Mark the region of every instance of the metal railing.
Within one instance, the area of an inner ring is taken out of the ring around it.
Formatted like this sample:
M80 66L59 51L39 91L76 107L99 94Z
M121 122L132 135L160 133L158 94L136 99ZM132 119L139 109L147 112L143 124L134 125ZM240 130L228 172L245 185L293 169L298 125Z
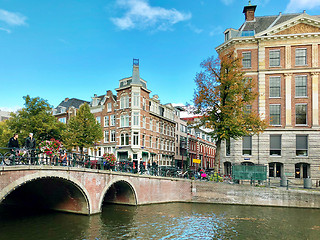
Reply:
M143 165L142 161L139 165L132 161L126 160L120 160L113 163L106 161L102 156L91 156L87 154L83 154L68 152L63 150L53 156L49 156L39 151L39 149L27 149L23 148L19 149L4 148L0 147L0 165L5 166L28 165L43 165L58 166L73 167L94 169L105 170L135 174L157 176L163 177L182 178L196 180L219 181L218 175L213 175L213 173L208 173L206 178L201 177L200 173L193 170L188 170L184 172L176 166L158 166L156 163Z

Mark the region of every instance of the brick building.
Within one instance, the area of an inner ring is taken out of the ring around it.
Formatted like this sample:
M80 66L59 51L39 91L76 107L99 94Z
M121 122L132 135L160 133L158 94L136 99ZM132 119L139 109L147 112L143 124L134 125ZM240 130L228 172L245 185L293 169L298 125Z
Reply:
M107 152L111 152L115 154L118 160L128 160L133 161L138 164L140 161L147 162L157 161L160 166L169 166L174 164L175 141L175 132L174 109L171 104L162 105L157 95L150 96L151 91L147 87L147 82L140 77L139 68L139 60L134 59L132 76L119 80L119 86L116 90L116 95L113 95L112 91L107 91L106 95L100 96L94 95L90 104L91 110L103 129L104 137L95 147L89 149L89 154L100 156Z
M80 108L81 105L85 103L89 103L89 102L75 98L70 98L72 99L66 98L57 106L57 107L52 110L52 113L58 120L59 121L66 124L71 117L76 115L76 111Z
M230 28L224 31L226 41L215 49L220 55L227 51L234 51L242 60L243 70L246 74L257 86L253 91L259 91L258 99L248 108L254 111L258 111L262 119L266 119L270 125L264 133L256 136L248 136L238 141L232 140L224 142L222 153L222 165L220 166L225 174L229 174L231 165L235 163L250 164L268 164L268 176L272 178L280 177L285 175L297 183L301 183L302 179L309 177L320 180L319 166L320 164L319 157L320 142L317 140L320 136L319 127L319 109L320 35L320 16L311 16L306 13L282 14L271 16L255 16L256 6L249 5L244 7L245 21L238 30Z
M202 127L198 128L193 128L189 125L187 128L186 146L187 150L187 154L189 158L188 166L192 169L196 170L200 168L207 170L214 170L215 149L215 145L214 140L210 135L211 130ZM197 121L198 116L182 116L180 119L190 124L195 121ZM200 163L195 163L193 160L196 159L200 160Z

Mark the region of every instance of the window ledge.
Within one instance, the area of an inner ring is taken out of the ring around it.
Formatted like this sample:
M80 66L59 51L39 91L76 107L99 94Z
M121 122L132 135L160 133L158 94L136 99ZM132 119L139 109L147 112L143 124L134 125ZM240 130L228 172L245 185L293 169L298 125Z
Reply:
M310 97L306 96L295 96L295 98L302 99L308 99ZM299 104L298 102L297 104Z
M269 99L281 99L281 97L269 97Z
M282 68L282 66L280 65L278 66L269 66L269 68Z

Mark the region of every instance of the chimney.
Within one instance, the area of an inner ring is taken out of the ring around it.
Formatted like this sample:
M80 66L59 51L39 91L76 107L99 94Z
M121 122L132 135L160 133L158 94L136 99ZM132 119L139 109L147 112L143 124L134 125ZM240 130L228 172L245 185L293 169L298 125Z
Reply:
M70 98L65 98L64 102L67 102L69 99Z
M132 84L141 84L140 80L139 67L139 59L133 59L133 67L132 80Z
M249 5L244 7L243 12L245 15L245 21L254 21L255 19L255 11L257 6L255 5L251 5L249 2Z

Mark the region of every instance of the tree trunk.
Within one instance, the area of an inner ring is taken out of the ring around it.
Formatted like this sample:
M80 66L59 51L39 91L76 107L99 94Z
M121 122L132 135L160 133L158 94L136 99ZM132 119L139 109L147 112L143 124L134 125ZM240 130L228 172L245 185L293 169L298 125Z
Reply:
M221 139L218 139L216 143L215 159L214 161L215 169L216 172L220 172L220 161L221 145Z

